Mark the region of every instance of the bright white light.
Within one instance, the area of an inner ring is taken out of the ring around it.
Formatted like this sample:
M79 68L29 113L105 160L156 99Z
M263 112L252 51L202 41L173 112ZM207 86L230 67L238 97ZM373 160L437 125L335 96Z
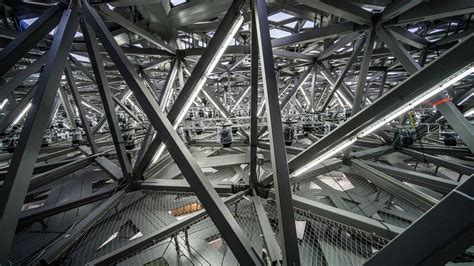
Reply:
M116 8L110 4L107 3L106 6L109 8L107 9L113 10Z
M7 102L8 100L9 99L4 99L2 103L0 105L0 110L3 109L3 108Z
M99 113L103 113L102 112L90 105L83 101L80 102L85 105L87 107Z
M471 109L464 114L465 118L466 117L473 115L474 115L474 108Z
M28 111L31 107L32 105L30 102L22 111L13 122L12 125L16 125L19 121Z
M293 176L297 176L302 174L323 161L327 159L346 148L353 144L357 139L358 138L354 137L343 142L331 150L320 156L308 164L300 168L293 173Z
M470 65L468 67L463 69L450 77L446 80L444 80L436 85L430 90L420 95L414 99L404 105L371 125L367 128L359 132L358 136L361 137L365 136L373 132L384 125L390 122L397 117L402 114L413 108L455 83L474 72L474 66Z
M461 105L473 96L474 96L474 93L472 93L464 99L460 102L459 101L458 106Z
M205 72L205 75L203 75L187 100L181 111L178 115L173 127L176 130L178 126L183 120L192 104L194 103L195 99L198 95L207 80L207 76L211 74L228 46L230 42L241 26L244 20L243 16L240 16L231 28L230 33L226 36L221 45L208 66ZM162 150L165 148L164 144L161 144L158 152L153 158L152 163L154 163L158 160L161 155ZM185 67L184 69L189 75L190 73Z

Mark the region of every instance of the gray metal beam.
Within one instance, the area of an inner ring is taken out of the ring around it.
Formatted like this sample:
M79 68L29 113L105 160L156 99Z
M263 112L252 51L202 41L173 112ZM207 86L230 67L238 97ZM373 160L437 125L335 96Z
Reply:
M356 5L349 1L343 0L296 0L300 3L310 7L336 16L347 20L355 22L359 24L371 24L372 20L372 13Z
M80 97L78 89L73 76L70 64L66 62L65 72L68 85L77 108L82 125L86 134L86 137L93 153L97 153L98 149L93 135L91 131L90 125L87 119L86 114L84 107L82 103L82 98ZM74 123L72 127L75 127Z
M459 185L459 183L455 181L447 179L434 176L420 172L412 171L379 163L363 160L364 164L374 168L399 180L426 187L439 192L443 193L447 193L451 191Z
M300 265L300 260L296 233L294 213L287 210L293 210L293 205L291 199L291 192L285 145L284 143L283 128L281 117L281 111L279 101L279 95L277 82L274 67L273 55L268 23L268 17L265 0L254 0L252 4L252 11L254 20L252 22L256 24L255 28L257 32L258 45L266 104L267 114L267 120L269 132L271 150L270 150L272 165L274 183L276 191L276 198L278 214L278 218L281 237L280 245L282 252L283 262L288 265ZM306 76L311 72L311 68L308 68Z
M18 222L19 226L21 226L38 221L51 216L88 204L110 197L117 189L117 187L112 187L110 188L104 188L97 191L86 195L81 195L81 197L77 199L64 201L59 202L55 204L26 211L22 211Z
M362 103L365 87L366 89L367 78L368 73L370 65L372 55L375 39L375 29L373 26L370 31L367 32L367 40L365 44L364 52L359 73L357 86L355 92L352 111L352 116L356 114L361 110L363 106L363 101Z
M148 32L139 27L132 22L121 16L104 5L100 5L99 9L101 14L105 15L105 16L113 21L131 32L136 34L151 43L158 46L168 52L173 54L177 51L171 47L162 40L154 36Z
M472 153L474 153L474 126L467 119L455 104L451 100L445 101L441 96L437 95L431 101L440 103L436 105L436 107L440 113L441 113L451 126L458 134Z
M137 73L120 48L104 23L99 16L91 6L85 3L82 10L87 20L95 30L100 40L118 69L133 92L135 97L144 110L150 121L166 145L170 154L176 162L188 182L190 183L202 205L206 208L212 220L240 263L245 264L259 264L260 260L251 249L249 240L219 196L212 186L183 143L170 122L161 110L160 106L142 82ZM240 2L234 2L239 6Z
M280 106L280 110L282 110L287 106L290 101L296 94L299 89L307 79L311 73L314 68L314 65L309 65L306 69L301 75L300 77L294 85L287 93L283 99L281 101Z
M387 45L390 50L394 55L396 59L398 59L410 76L418 71L421 67L413 58L405 48L397 41L393 35L389 30L382 27L377 28L377 36Z
M317 60L321 61L323 60L334 53L339 49L350 43L356 39L360 36L360 32L352 32L341 37L337 40L330 46L326 48L317 56Z
M474 173L474 168L461 164L449 161L437 156L432 155L406 148L401 148L401 152L403 153L411 156L418 160L425 162L431 162L437 165L454 171L463 174L469 175L473 175Z
M363 177L370 181L379 187L394 195L402 197L412 203L419 208L424 211L426 211L436 204L439 201L427 195L400 181L395 179L388 175L372 167L357 159L353 159L351 162L351 167L359 173Z
M251 23L251 72L250 105L250 147L249 178L249 184L251 189L255 189L258 185L257 168L257 150L258 138L257 133L258 116L257 112L258 104L258 89L259 71L258 67L259 63L258 39L256 26L255 23ZM255 21L255 14L251 11L252 21Z
M258 195L252 196L252 200L256 215L258 220L259 226L263 236L264 243L271 265L278 265L282 258L281 250L276 239L271 225L269 221L267 213L264 208Z
M28 105L35 94L37 90L37 85L32 86L30 90L14 108L14 109L9 112L7 116L3 119L0 125L0 132L5 132L10 126L14 126L12 124L15 120L27 106Z
M326 204L311 200L297 195L293 195L292 200L295 208L302 209L319 215L326 218L348 226L360 229L391 240L403 232L403 228L386 223L348 211L343 210ZM270 190L268 197L275 198L275 194L274 190Z
M382 17L381 19L382 21L386 21L400 15L401 14L416 6L422 2L424 1L422 0L394 0L386 7L384 9L382 13Z
M431 90L440 82L450 77L458 71L466 67L474 61L474 50L469 48L474 46L474 36L471 36L444 53L421 70L411 76L383 96L327 135L290 160L289 165L290 173L306 165L313 160L324 154L343 142L355 136L363 130L380 120L380 119L389 115L400 108L400 104L413 99L421 94Z
M132 173L132 167L125 148L125 144L118 121L112 94L109 87L101 55L99 53L98 43L94 33L83 20L81 22L81 27L88 50L91 63L99 91L100 97L103 104L104 110L113 140L119 163L122 170L123 176L125 179L130 180Z
M241 11L240 10L243 5L243 0L235 0L229 8L223 19L202 55L183 87L167 116L169 120L172 124L175 124L181 112L187 112L187 110L183 110L186 106L190 106L197 95L198 86L202 79L206 77L207 73L206 72L207 67L212 64L214 57L235 23L241 15ZM146 153L140 161L137 169L144 169L136 173L136 178L141 178L140 173L143 173L151 162L162 142L160 138L155 138L150 145Z
M69 99L68 95L64 88L65 87L60 86L59 89L59 93L60 101L68 118L68 120L72 128L76 128L75 120L75 116Z
M414 24L419 22L428 21L432 21L450 17L473 13L474 11L474 2L470 0L452 0L448 1L442 0L430 0L430 1L421 3L418 5L408 10L396 18L391 24L397 25ZM415 2L419 0L413 1Z
M474 201L474 177L471 177L442 199L439 203L411 225L402 233L379 251L363 265L369 266L376 265L443 265L458 256L463 254L474 242Z
M9 170L5 178L0 195L0 226L3 232L0 241L0 261L2 264L7 261L11 243L13 239L22 205L28 188L35 164L36 159L52 109L57 90L64 68L67 58L68 53L78 26L78 16L75 8L64 11L47 59L45 67L39 80L34 98L32 101L32 106L22 130L19 141L12 158ZM21 41L27 43L36 38L28 35L20 35L20 37L13 42ZM57 8L54 8L52 12L51 16L56 16ZM37 34L37 32L26 30L31 34ZM44 26L44 31L49 32L48 27ZM42 22L32 27L42 26ZM45 15L42 20L49 17ZM6 58L2 56L2 62ZM2 64L2 67L9 64Z
M87 232L87 229L91 227L104 213L113 208L116 204L120 202L121 198L125 195L125 191L123 190L117 192L111 196L106 200L98 206L91 211L86 217L77 223L72 226L69 230L45 249L45 252L41 254L41 256L39 260L40 264L51 264L55 262L55 260L59 259L61 255L65 253L80 237Z
M331 100L333 96L339 88L339 87L343 82L344 79L354 63L357 59L358 55L362 49L364 45L365 41L365 38L360 38L356 43L352 54L346 64L346 65L337 79L334 83L334 85L331 85L331 90L326 98L324 103L322 106L321 111L325 111Z
M348 34L353 32L368 29L364 26L357 26L356 24L349 22L344 22L320 28L311 29L304 32L285 37L280 38L272 40L272 47L275 48L310 42L314 42L319 41L324 39L333 38L341 35Z
M61 3L51 7L45 12L25 30L20 33L17 37L1 50L0 55L0 77L4 75L8 71L30 50L50 32L59 22L62 12L64 9L64 4Z
M47 53L45 53L34 62L18 73L15 74L12 79L8 81L5 85L0 88L0 102L3 102L4 99L8 98L15 89L19 86L30 76L34 73L38 72L44 64L46 60L47 56Z

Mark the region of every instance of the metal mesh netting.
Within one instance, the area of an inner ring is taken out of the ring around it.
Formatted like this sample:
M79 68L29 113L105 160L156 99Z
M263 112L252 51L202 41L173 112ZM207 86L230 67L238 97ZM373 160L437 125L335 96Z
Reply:
M309 181L297 185L294 190L295 194L335 207L378 220L402 227L407 227L424 213L415 206L415 205L401 197L393 195L382 189L363 177L353 174L336 171L328 171L328 173L315 177Z
M197 197L190 193L146 192L130 193L113 209L108 212L73 245L62 259L62 263L70 265L83 265L133 241L139 241L140 237L150 234L187 215L183 213L183 207L198 203ZM375 252L388 242L387 240L300 209L295 209L296 224L298 233L301 260L303 265L360 265ZM209 217L203 217L190 224L185 228L181 228L158 239L141 249L121 259L117 264L122 265L161 265L192 264L215 265L238 265L237 261ZM254 250L261 256L264 249L263 241L252 202L245 197L240 200L227 206L249 239ZM263 201L275 233L278 237L278 225L277 214L273 200Z
M361 265L378 250L388 243L387 239L375 235L334 221L302 209L295 208L295 218L300 256L302 265ZM271 201L264 205L272 225L274 232L278 232L278 225L276 205Z

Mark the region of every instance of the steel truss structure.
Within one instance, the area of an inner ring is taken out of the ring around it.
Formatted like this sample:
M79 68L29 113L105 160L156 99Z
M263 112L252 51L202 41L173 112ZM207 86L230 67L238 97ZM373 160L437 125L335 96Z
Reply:
M191 264L258 265L440 265L474 262L474 191L474 64L473 1L343 0L74 0L20 1L0 0L2 18L0 25L0 124L2 151L0 155L0 264L147 265Z

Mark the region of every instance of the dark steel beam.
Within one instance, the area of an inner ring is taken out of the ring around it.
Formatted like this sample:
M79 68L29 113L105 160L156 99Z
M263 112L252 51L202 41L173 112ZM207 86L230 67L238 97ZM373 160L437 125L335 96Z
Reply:
M129 86L138 102L167 147L169 152L178 165L181 171L195 192L197 197L209 213L212 220L240 263L245 264L259 264L260 260L251 249L249 240L234 218L191 155L167 118L161 110L161 108L144 84L131 64L114 39L107 27L92 7L85 2L82 10L88 22L93 27L104 47Z
M8 71L30 50L50 32L59 22L62 12L65 6L61 3L51 7L45 12L25 30L22 32L4 48L1 50L0 55L0 77L4 75Z
M99 53L99 46L96 37L94 33L85 22L81 20L81 27L88 51L95 78L97 83L101 100L103 104L104 110L113 140L119 163L122 170L123 176L125 179L130 180L132 173L132 167L125 148L125 144L120 127L118 123L117 115L115 111L113 96L109 87L101 55Z
M183 87L167 116L170 122L174 125L179 117L181 112L187 112L187 108L191 105L198 93L199 87L202 80L207 75L206 71L209 65L213 64L214 57L235 23L241 15L240 9L244 4L242 0L235 0L229 8L212 38L195 67ZM141 178L140 174L143 173L151 162L162 142L160 138L155 137L136 169L143 169L136 173L136 178Z
M458 256L463 254L474 242L474 205L473 201L474 197L474 179L472 176L446 196L435 206L426 213L419 219L409 226L406 230L378 252L364 264L368 266L377 265L443 265Z
M270 150L272 165L274 183L276 191L276 198L278 214L279 227L281 236L280 243L282 254L283 262L288 265L300 265L300 260L296 232L294 213L287 210L293 210L293 205L291 199L292 194L289 180L289 176L281 115L281 111L279 101L279 92L274 68L274 64L266 4L264 0L254 0L252 3L253 21L256 25L257 36L264 90L266 102L267 116L271 150ZM311 67L306 71L308 76L311 71Z
M38 82L36 92L32 101L32 106L22 130L19 141L12 158L9 170L5 178L0 195L0 227L3 231L0 241L0 262L4 263L7 261L11 243L13 239L22 205L28 188L35 164L36 159L50 115L67 58L68 53L78 27L78 17L76 9L73 5L71 9L64 11L47 59L44 69ZM50 10L33 28L41 27L40 32L44 31L49 32L48 25L55 25L56 23L48 22L47 24L44 20L50 21L51 17L55 17L59 10L55 7ZM12 47L22 47L18 53L21 54L21 49L31 48L33 40L39 41L38 36L20 35L20 37L13 42L25 42L25 45L20 43ZM24 32L34 35L40 34L33 30ZM1 61L6 60L10 60L13 58L8 57L2 57ZM2 67L7 65L2 63ZM46 25L40 22L43 21Z
M104 213L113 208L116 204L120 202L121 198L125 195L125 191L122 190L117 192L111 196L106 200L98 206L91 211L86 217L77 223L64 234L50 245L48 247L45 251L41 256L39 260L40 264L52 264L64 254L81 236L87 232L87 229L91 227Z
M76 84L74 78L71 68L70 64L66 63L65 71L67 83L75 103L77 108L82 125L86 134L86 137L93 153L97 153L98 149L93 135L91 131L90 125L88 120L86 114L84 107L82 103L82 99L80 95ZM66 99L69 103L69 101L66 94ZM71 126L75 127L75 123Z

